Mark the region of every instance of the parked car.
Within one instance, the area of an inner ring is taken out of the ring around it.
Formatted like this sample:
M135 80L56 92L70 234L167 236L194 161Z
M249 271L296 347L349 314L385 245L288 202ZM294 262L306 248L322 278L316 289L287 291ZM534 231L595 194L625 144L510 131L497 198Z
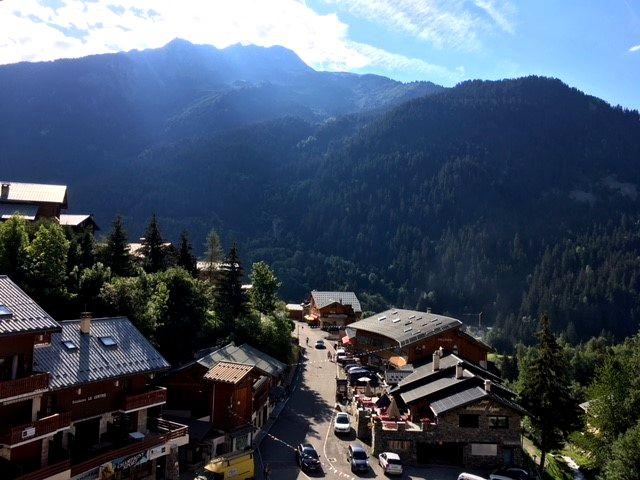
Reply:
M340 354L336 354L336 359L337 363L342 364L344 364L351 360L353 360L348 357L346 353L338 353Z
M357 444L350 444L348 448L348 459L352 472L368 472L370 467L369 463L368 456L365 450L361 445Z
M364 371L368 373L371 373L369 369L360 365L357 365L357 364L347 368L345 366L345 371L349 374L354 373L357 371Z
M347 352L344 348L340 347L336 348L336 355L346 355L347 353Z
M326 347L324 341L321 339L320 339L316 341L315 346L316 349L325 349Z
M299 444L296 449L296 460L299 466L303 470L314 470L316 471L321 469L321 465L318 454L314 447L310 444Z
M385 474L394 475L401 475L403 472L402 464L399 455L395 453L391 452L383 452L378 455L379 464L382 468Z
M362 366L358 363L348 363L343 366L344 371L347 372L351 368L357 367L361 367Z
M334 423L334 430L335 434L350 433L351 427L350 420L348 414L343 412L339 412L336 416Z
M526 470L521 468L513 467L505 467L494 471L489 477L489 480L533 480L534 477Z
M459 475L457 480L487 480L486 478L476 475L468 473L462 473Z

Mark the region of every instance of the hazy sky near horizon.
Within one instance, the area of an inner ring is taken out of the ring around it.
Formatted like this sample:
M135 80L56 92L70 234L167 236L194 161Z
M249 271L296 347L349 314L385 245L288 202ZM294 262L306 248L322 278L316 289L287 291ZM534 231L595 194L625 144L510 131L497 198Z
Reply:
M177 37L222 48L232 44L281 45L293 50L307 63L317 69L350 71L360 73L377 73L401 80L428 80L448 86L469 78L496 79L534 74L557 77L569 84L615 104L640 110L640 0L542 0L528 1L496 0L88 0L0 0L0 64L84 56L89 54L158 47Z

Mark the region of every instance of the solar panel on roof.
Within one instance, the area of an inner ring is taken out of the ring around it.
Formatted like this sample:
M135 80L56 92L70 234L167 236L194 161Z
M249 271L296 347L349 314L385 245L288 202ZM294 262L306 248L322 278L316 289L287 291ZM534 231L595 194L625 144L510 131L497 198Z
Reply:
M10 309L10 308L5 305L0 305L0 317L12 316L12 312Z

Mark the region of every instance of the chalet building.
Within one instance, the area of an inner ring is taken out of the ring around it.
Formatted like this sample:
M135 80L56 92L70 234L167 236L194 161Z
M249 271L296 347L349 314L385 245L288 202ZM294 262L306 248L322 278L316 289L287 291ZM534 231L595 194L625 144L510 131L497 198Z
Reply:
M382 414L374 419L372 430L372 446L375 454L384 451L398 452L408 463L417 464L442 463L472 467L493 467L501 465L519 465L523 459L520 430L521 420L525 412L515 401L515 394L501 384L500 378L476 364L453 354L445 355L442 350L437 350L433 355L432 361L418 368L391 390L390 394L401 410L406 411L405 415L392 417Z
M38 184L0 181L0 220L5 221L16 214L29 221L33 221L45 218L55 219L62 225L78 229L89 228L94 232L99 229L92 216L85 214L71 214L63 213L67 208L67 187L63 185Z
M134 479L177 478L178 447L188 444L188 430L186 426L162 418L161 410L166 401L166 389L151 385L154 375L169 368L168 364L126 317L93 319L86 315L81 319L60 322L61 332L52 334L50 343L36 346L34 353L34 367L50 374L49 391L43 395L41 408L46 416L61 412L70 419L69 430L57 433L43 449L43 456L47 450L70 459L70 478L86 480L108 478L129 478Z
M240 346L230 343L225 347L202 353L196 361L174 370L162 378L161 383L167 387L169 394L166 412L183 423L188 424L194 433L189 450L182 460L189 464L196 465L223 454L245 449L251 445L256 433L266 422L273 408L272 393L279 383L285 368L284 364L264 353L246 344Z
M305 316L305 318L309 324L318 325L323 328L328 327L343 327L361 319L362 311L360 303L354 292L323 292L314 290L311 293Z
M70 478L70 462L68 456L47 448L55 436L70 429L71 418L67 412L47 413L43 408L43 397L50 386L50 373L33 367L34 347L49 344L53 332L61 332L61 326L6 276L0 276L0 478L5 479L57 478ZM41 472L47 475L37 477Z
M296 304L290 303L285 306L288 317L292 320L301 321L303 320L303 312L304 308L302 304Z
M408 364L419 363L430 359L433 351L442 347L445 353L454 353L468 360L486 365L488 351L492 351L491 347L465 332L461 321L453 318L426 312L397 309L391 309L386 311L350 324L342 341L356 352L366 364L382 366L389 365L396 368L401 368Z

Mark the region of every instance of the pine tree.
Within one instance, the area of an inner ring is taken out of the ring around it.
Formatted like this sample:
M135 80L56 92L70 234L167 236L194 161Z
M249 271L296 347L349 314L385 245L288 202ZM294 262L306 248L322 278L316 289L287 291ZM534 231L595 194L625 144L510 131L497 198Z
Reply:
M207 236L205 260L206 260L205 272L205 278L211 283L215 284L218 270L223 260L223 250L219 236L216 231L212 229Z
M176 259L176 264L181 267L195 277L197 274L197 261L195 256L193 255L191 243L190 243L187 231L186 230L181 233L180 244Z
M568 372L560 347L550 328L550 321L545 314L540 321L540 329L537 333L538 345L531 350L531 355L523 360L520 370L519 382L520 398L522 404L529 413L532 426L532 434L541 451L540 470L544 469L546 455L549 450L562 446L568 434L577 427L578 416L576 403L572 397Z
M248 301L246 293L242 288L243 269L239 258L236 244L234 243L228 255L226 260L221 266L219 270L219 277L216 282L214 296L214 304L216 312L223 323L229 332L235 331L235 321L242 316L248 314Z
M167 252L164 244L164 240L160 231L156 215L153 214L142 241L142 245L141 252L143 256L143 268L149 273L154 273L166 269L167 263Z
M123 277L132 275L132 260L129 251L127 231L124 229L123 218L119 214L114 220L112 227L112 231L108 234L105 246L103 252L104 264L110 268L113 275Z

